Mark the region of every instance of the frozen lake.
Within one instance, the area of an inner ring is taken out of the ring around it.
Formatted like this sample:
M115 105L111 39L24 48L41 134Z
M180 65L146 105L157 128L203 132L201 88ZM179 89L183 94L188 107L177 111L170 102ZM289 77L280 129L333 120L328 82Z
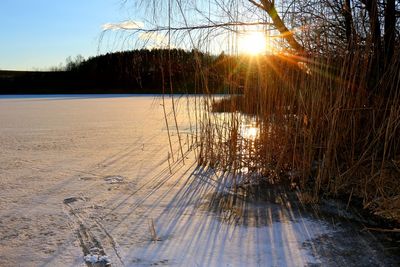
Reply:
M192 145L193 115L188 117L188 109L193 107L192 99L176 98L179 126L185 162L177 159L180 154L176 130L171 112L171 98L166 98L167 118L170 129L175 162L170 154L162 101L159 96L100 95L96 96L0 96L0 266L85 266L103 256L114 266L150 266L154 265L177 266L396 266L398 262L386 247L352 221L352 215L337 218L322 211L310 212L295 201L292 193L271 188L262 199L232 199L229 189L224 183L226 177L211 170L197 167Z

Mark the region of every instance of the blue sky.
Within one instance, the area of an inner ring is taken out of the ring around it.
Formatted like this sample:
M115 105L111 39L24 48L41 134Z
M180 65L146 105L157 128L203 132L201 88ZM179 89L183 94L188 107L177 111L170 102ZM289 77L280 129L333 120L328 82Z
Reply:
M132 5L122 6L122 0L0 0L0 69L28 70L37 69L46 69L52 66L56 66L61 63L65 64L65 59L69 56L73 57L80 54L86 58L97 55L99 44L103 47L101 52L107 52L106 50L117 50L118 46L111 47L99 42L103 24L120 22L129 19L135 19L135 10Z
M81 55L85 58L114 51L138 48L166 47L168 39L165 31L157 32L150 34L139 33L133 34L131 30L139 27L151 29L156 25L166 26L168 21L167 1L105 0L0 0L0 70L46 70L66 63L66 58ZM175 5L171 23L175 25L207 25L210 21L202 15L207 14L214 14L210 18L217 22L228 21L229 17L221 11L219 6L212 6L213 13L209 13L207 1L198 1L195 7L191 1L185 2L182 8L185 12L185 18L183 18ZM236 39L235 36L218 33L204 40L198 32L181 36L179 31L176 36L171 36L171 46L190 49L199 45L207 45L212 52L229 51L232 41ZM245 11L241 20L245 21L249 19ZM101 39L104 28L110 30ZM129 31L115 30L121 27ZM134 3L141 3L145 4L139 7ZM152 7L152 3L157 3L156 7ZM208 35L207 29L203 34ZM211 40L210 44L206 44Z

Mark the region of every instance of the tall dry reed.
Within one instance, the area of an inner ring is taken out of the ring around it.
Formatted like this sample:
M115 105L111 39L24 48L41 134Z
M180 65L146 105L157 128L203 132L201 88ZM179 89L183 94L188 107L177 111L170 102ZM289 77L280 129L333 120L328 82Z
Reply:
M229 171L235 174L236 183L282 182L306 191L312 192L315 201L324 194L355 196L362 198L364 206L388 217L400 217L400 73L400 57L395 57L390 67L373 88L368 88L368 60L361 54L354 53L349 56L337 59L329 58L314 58L304 61L289 55L281 55L257 57L224 58L228 76L220 78L225 80L231 96L217 99L210 95L205 101L207 112L203 113L200 122L200 144L199 163L208 165L221 171ZM254 136L248 136L248 131L254 131Z

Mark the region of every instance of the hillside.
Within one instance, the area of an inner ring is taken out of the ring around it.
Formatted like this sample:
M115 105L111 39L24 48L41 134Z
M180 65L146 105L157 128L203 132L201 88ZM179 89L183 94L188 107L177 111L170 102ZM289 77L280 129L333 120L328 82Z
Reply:
M172 50L154 49L152 50L139 50L111 53L90 58L81 62L70 62L64 71L0 71L0 94L30 94L41 93L45 94L70 93L160 93L165 92L170 94L170 80L173 80L173 93L195 93L195 75L197 67L205 63L209 64L215 57L196 51ZM222 85L218 78L214 78L214 82L207 82L214 85L211 92L221 92ZM201 80L198 74L197 79Z

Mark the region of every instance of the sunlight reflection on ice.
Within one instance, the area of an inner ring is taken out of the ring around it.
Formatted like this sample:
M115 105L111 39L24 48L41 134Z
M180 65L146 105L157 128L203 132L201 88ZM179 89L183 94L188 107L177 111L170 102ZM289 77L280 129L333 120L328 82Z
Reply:
M241 122L239 130L240 130L240 134L243 138L247 140L254 141L259 137L260 128L257 122L254 118L248 117L247 116L242 118L242 122Z
M259 129L260 128L249 125L242 125L241 130L241 134L245 139L254 141L258 136L259 134Z

